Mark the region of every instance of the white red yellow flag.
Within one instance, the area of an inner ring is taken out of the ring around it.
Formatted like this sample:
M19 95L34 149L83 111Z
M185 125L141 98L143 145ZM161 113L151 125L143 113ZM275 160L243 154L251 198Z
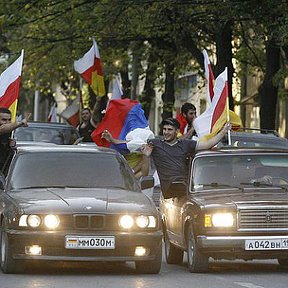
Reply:
M203 113L193 121L193 126L199 138L206 137L207 139L212 137L216 135L222 128L227 121L227 109L226 105L228 105L227 96L228 98L228 87L227 68L222 72L217 78L215 82L214 91L213 89L214 95L210 107Z
M72 102L72 103L63 110L60 114L60 116L64 118L69 124L75 127L76 127L79 125L80 121L80 116L81 98L79 94Z
M21 78L22 69L24 54L24 50L22 50L21 53L20 57L5 70L0 76L0 106L3 107L7 108L11 111L12 117L12 121L15 121L16 117L17 105L18 101L20 84Z
M79 73L84 80L88 83L94 92L96 96L104 96L105 94L105 90L104 79L102 70L102 66L101 62L100 55L96 41L93 38L93 44L89 51L81 58L79 60L75 61L74 62L74 67L75 71Z
M212 102L215 94L215 86L216 86L215 79L210 61L206 50L203 50L204 61L205 75L207 83L207 100L212 106ZM230 110L228 106L226 108L229 113L226 118L229 119L230 123L232 126L232 130L236 130L243 126L241 119L234 111ZM229 103L228 97L227 99L227 103ZM227 92L228 90L228 85L227 87ZM217 91L219 89L217 88L216 88ZM193 125L194 127L194 122Z

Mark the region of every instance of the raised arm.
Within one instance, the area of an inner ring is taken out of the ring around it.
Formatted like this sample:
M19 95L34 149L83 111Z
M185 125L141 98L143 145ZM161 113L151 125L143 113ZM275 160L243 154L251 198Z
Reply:
M153 150L153 145L152 143L148 143L143 145L142 144L141 151L145 156L150 157Z
M109 131L108 130L104 130L102 133L101 138L103 138L110 142L114 144L123 144L128 142L125 140L121 140L113 138L113 137Z
M25 118L23 119L22 120L18 122L18 121L11 123L6 123L1 125L0 128L0 135L7 133L9 133L14 130L20 127L26 127L28 126L27 121L27 119Z
M211 148L217 144L223 138L227 132L227 131L231 130L231 125L230 123L226 123L225 125L219 133L213 137L207 140L204 140L200 138L197 142L196 148L197 152L199 150L206 150Z

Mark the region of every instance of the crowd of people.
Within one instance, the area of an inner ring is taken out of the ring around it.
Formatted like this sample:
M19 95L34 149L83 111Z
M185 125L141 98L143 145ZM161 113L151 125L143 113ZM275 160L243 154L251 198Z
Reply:
M123 155L134 172L136 177L140 178L149 174L150 158L152 158L158 174L162 193L165 198L169 198L169 187L173 181L182 181L186 182L188 177L188 164L195 152L200 150L209 149L218 143L231 128L231 124L226 124L218 134L208 140L197 139L197 136L193 127L193 121L196 117L196 107L190 103L185 103L181 108L181 113L175 118L168 118L163 120L161 124L163 134L163 138L155 138L153 132L149 129L139 129L137 139L137 141L133 141L133 138L129 137L123 140L117 139L113 137L110 131L106 130L102 131L102 138L112 143L116 148L118 144L126 149L119 149L119 151L125 151ZM6 159L15 143L11 138L11 132L19 127L23 127L28 126L26 117L19 122L11 123L11 112L5 108L0 108L0 168L4 165ZM91 135L94 130L99 124L99 99L91 113L90 108L84 108L81 112L81 122L78 127L81 141L86 142L93 142Z

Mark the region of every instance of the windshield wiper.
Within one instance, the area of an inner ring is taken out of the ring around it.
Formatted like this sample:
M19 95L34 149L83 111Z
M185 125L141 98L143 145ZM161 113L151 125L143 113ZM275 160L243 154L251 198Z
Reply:
M244 185L256 187L278 188L283 189L286 191L288 191L288 188L284 186L280 185L276 185L260 182L262 181L255 181L251 182L246 182L240 183L240 185Z
M199 186L206 187L213 187L217 188L221 187L230 188L234 189L243 190L243 188L238 186L235 186L227 184L215 182L210 182L212 183L199 184L195 185L194 183L194 188L197 187L201 187Z
M41 188L45 189L54 188L64 188L62 189L69 188L81 188L76 186L72 186L56 185L51 185L39 186L41 185L37 186L36 185L34 186L29 186L17 188L18 189L36 189Z

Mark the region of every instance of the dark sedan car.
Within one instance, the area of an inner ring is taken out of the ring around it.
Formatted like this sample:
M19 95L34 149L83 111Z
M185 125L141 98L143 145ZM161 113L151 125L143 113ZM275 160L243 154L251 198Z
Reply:
M18 272L28 260L33 261L134 261L137 271L143 273L158 273L161 267L162 256L161 251L162 232L159 217L159 213L152 201L141 192L141 188L145 189L153 186L153 179L148 177L139 184L124 158L114 150L82 147L74 145L53 146L26 146L19 147L10 164L4 168L0 183L1 251L1 268L4 273L11 273Z
M216 151L205 151L197 153L192 163L188 186L183 183L173 183L171 189L174 197L169 199L161 199L160 210L162 217L165 242L165 251L167 263L181 263L183 258L183 251L187 252L188 266L190 272L200 272L207 271L209 257L216 259L243 259L247 260L258 259L278 259L279 264L288 266L288 150L224 149Z
M247 148L251 147L256 148L275 148L288 149L288 139L279 136L275 131L262 129L256 129L242 128L237 131L231 131L231 146L238 147ZM218 145L218 147L227 146L228 144L227 134L221 141Z
M63 123L38 122L29 122L27 127L20 127L14 131L14 137L17 142L42 142L58 144L63 145L72 144L80 137L78 130L74 127L70 125Z

